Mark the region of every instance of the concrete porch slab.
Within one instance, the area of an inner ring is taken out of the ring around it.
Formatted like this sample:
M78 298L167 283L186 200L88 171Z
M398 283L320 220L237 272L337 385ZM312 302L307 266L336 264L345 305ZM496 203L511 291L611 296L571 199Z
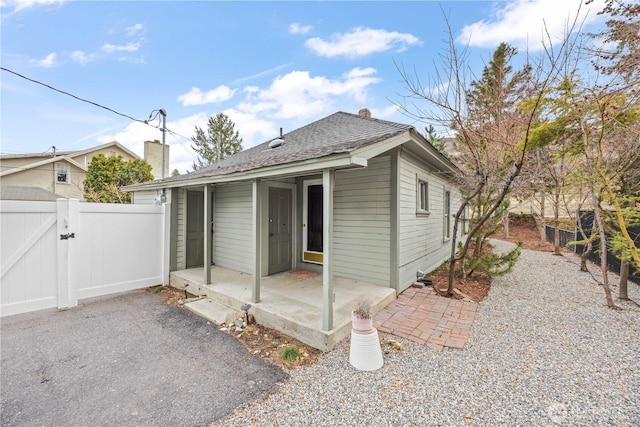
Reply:
M251 312L259 324L282 332L306 344L324 351L330 350L339 342L349 336L351 328L351 311L357 302L364 299L370 301L374 314L396 299L395 290L365 282L334 276L333 288L335 296L333 329L329 331L322 330L322 276L306 277L285 272L261 278L261 298L259 303L252 304ZM236 311L245 303L251 303L251 275L215 266L211 268L212 285L203 285L204 269L198 268L171 272L171 285L180 288L187 284L187 290L196 295L205 295L214 301Z
M211 299L206 298L184 304L186 308L194 313L199 315L219 325L226 324L234 320L242 315L242 312L237 310L233 310L228 307L217 302Z

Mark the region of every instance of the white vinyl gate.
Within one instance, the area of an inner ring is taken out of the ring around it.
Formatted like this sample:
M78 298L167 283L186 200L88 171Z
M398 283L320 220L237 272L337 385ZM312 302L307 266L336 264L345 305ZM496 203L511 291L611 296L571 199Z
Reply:
M0 315L4 316L53 307L63 308L76 306L80 299L167 283L169 271L169 205L130 205L81 203L77 200L60 199L55 202L6 201L0 202Z

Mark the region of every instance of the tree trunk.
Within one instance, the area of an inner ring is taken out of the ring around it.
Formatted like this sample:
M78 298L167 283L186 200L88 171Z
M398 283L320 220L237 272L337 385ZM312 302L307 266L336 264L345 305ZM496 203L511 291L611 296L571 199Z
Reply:
M541 191L541 211L540 209L541 224L540 233L541 243L545 243L546 241L546 231L545 210L545 201L546 195L544 191Z
M555 227L554 234L554 250L553 255L561 255L560 235L559 220L559 200L560 196L558 190L555 190L554 220Z
M486 180L479 182L473 194L463 200L455 215L454 220L451 243L449 262L449 270L448 279L447 296L453 296L455 271L455 265L458 260L464 260L472 234L478 229L477 225L471 230L458 256L456 256L456 245L457 233L460 219L469 202L480 193L486 184Z
M592 251L592 244L593 243L589 242L581 254L580 257L581 264L580 265L580 271L583 272L588 272L587 263L589 257Z
M578 231L580 234L580 240L588 240L580 256L580 272L588 272L587 261L592 252L593 248L591 236L587 236L582 225L582 218L579 210L576 215L577 227Z
M509 211L507 211L504 218L504 238L507 239L509 238L509 224L510 222Z
M628 280L630 260L623 260L621 264L620 272L619 291L618 299L623 300L629 300L627 291L628 287Z
M601 270L603 277L603 281L602 285L604 290L608 308L616 308L615 304L614 304L608 280L607 255L607 241L603 223L598 209L599 205L595 192L592 192L592 197L594 201L594 218L599 232L601 252Z

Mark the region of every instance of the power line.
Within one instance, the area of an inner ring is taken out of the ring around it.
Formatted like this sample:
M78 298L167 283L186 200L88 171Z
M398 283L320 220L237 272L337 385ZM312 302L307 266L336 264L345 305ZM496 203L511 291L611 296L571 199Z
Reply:
M176 138L176 135L186 139L190 139L176 132L167 129L167 132L179 143L181 143L177 146L181 147L188 153L192 156L194 160L197 160L198 158L196 154L190 146L189 144L186 144L182 142Z
M8 72L26 80L43 86L49 89L57 92L71 97L82 102L84 102L103 109L136 122L140 122L152 127L157 128L157 127L150 124L143 120L136 119L126 114L117 111L113 109L92 101L82 98L60 89L54 87L42 82L25 76L21 74L11 70L4 67L0 67L0 70Z
M156 129L157 129L161 126L155 126L149 123L149 122L153 120L158 116L159 110L153 110L147 120L140 120L100 104L80 97L42 82L28 77L4 67L0 67L0 70L8 72L28 81L41 85L56 92L69 96L75 99L103 109L136 122L142 123ZM164 129L173 136L176 141L181 142L175 137L178 136L186 140L190 140L192 139L167 128ZM186 150L195 160L197 157L187 144ZM184 143L180 145L184 147ZM156 112L155 116L152 115Z

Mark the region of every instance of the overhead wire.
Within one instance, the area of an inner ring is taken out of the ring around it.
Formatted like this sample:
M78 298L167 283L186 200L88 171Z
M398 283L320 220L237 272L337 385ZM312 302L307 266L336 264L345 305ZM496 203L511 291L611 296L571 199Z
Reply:
M108 111L136 122L142 123L155 128L159 128L157 126L153 126L147 122L149 121L137 119L129 115L120 112L111 108L105 106L96 102L85 99L75 95L63 90L56 88L50 85L40 81L30 78L19 73L4 67L0 66L0 70L5 71L26 80L45 87L56 92L60 93L78 100Z
M129 115L120 112L114 109L90 100L83 98L40 81L28 77L5 67L0 67L0 70L5 71L26 80L45 87L49 89L75 99L106 110L110 112L136 122L142 123L156 129L161 129L161 124L155 125L149 123L157 118L160 113L159 109L151 111L147 120L137 119ZM165 127L166 131L173 136L176 141L180 142L176 137L176 135L188 140L191 139ZM195 159L198 159L194 152L188 147L184 149ZM46 154L52 148L50 148L42 154Z

